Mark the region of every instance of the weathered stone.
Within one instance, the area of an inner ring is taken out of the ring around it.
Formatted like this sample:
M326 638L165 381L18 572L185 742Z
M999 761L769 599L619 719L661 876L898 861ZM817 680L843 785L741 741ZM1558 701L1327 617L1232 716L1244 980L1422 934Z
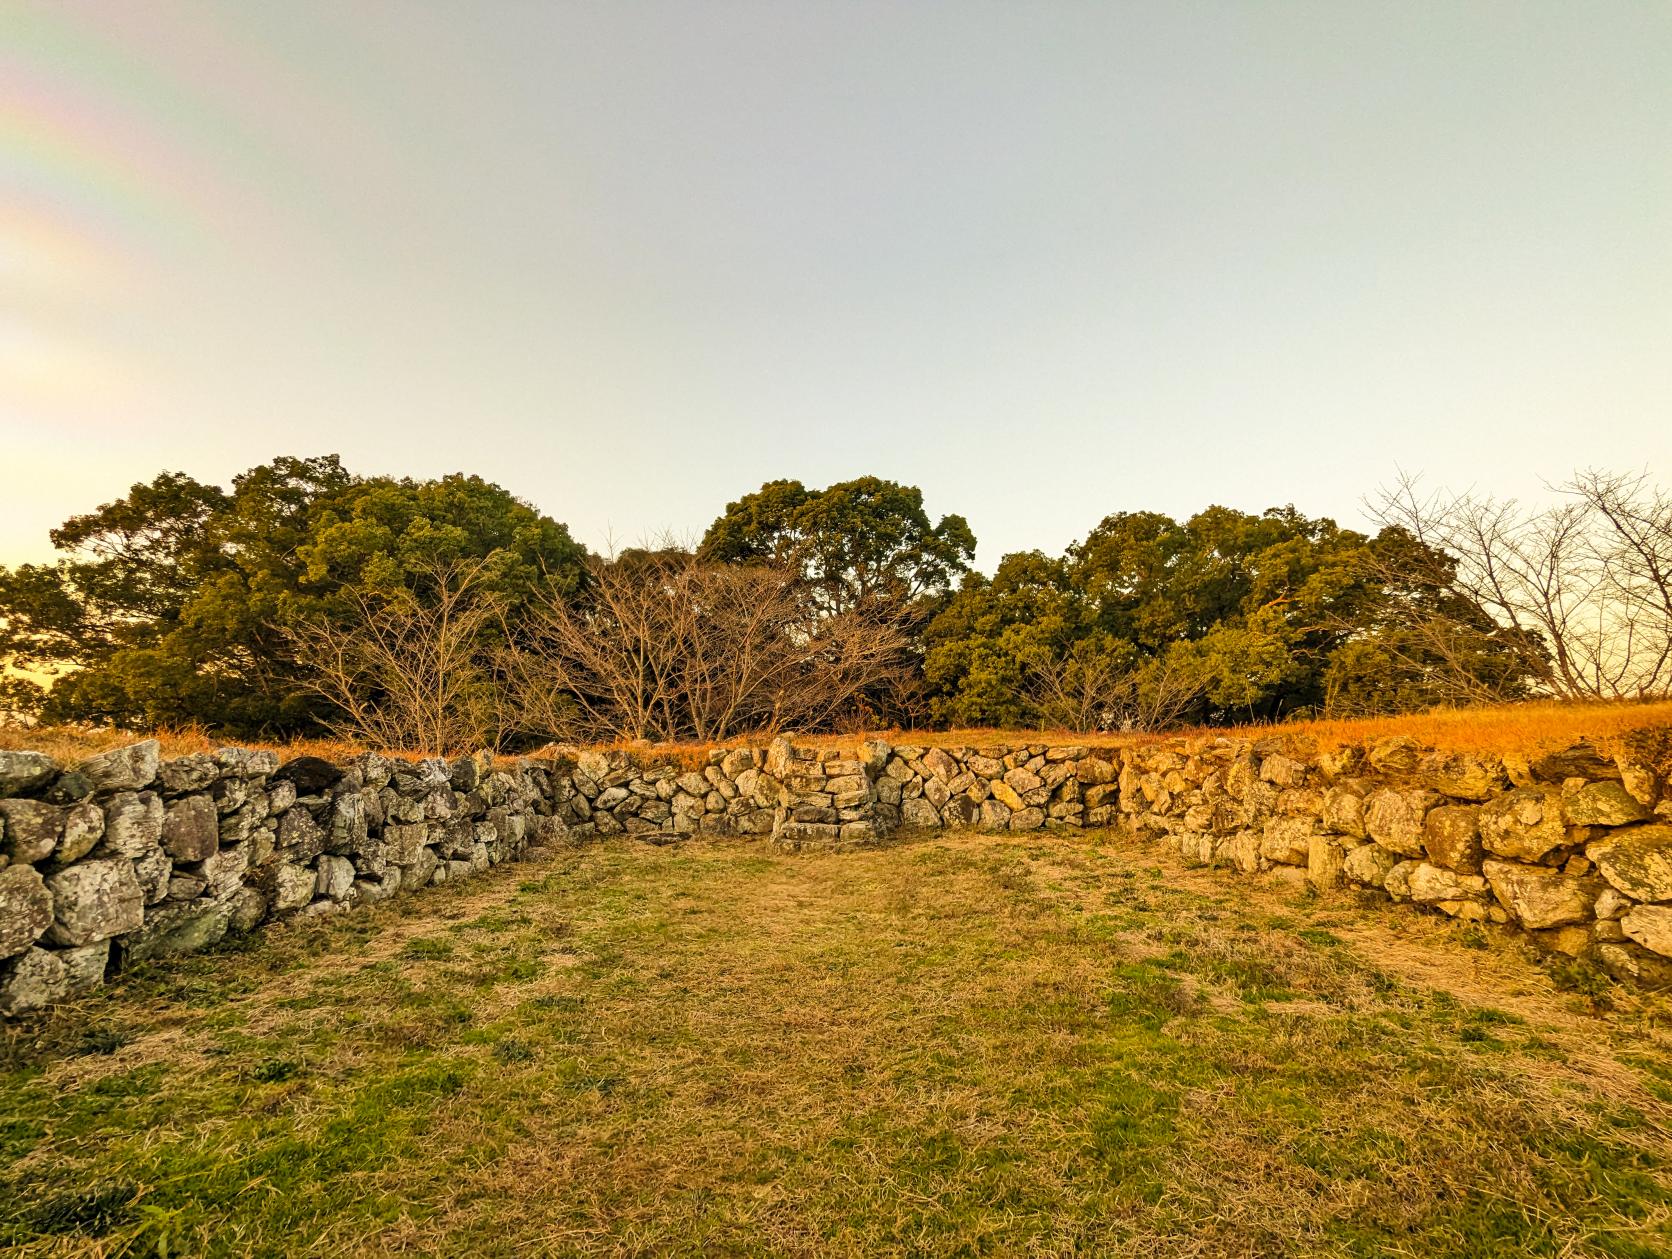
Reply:
M1405 856L1418 857L1427 855L1422 840L1426 813L1441 802L1441 797L1435 792L1425 789L1381 789L1366 798L1365 827L1369 836L1386 847Z
M38 752L0 750L0 797L10 797L33 792L49 783L61 770L56 760Z
M159 846L163 827L164 811L161 799L152 792L138 793L127 791L114 794L104 805L105 822L102 849L110 853L136 858Z
M174 861L190 863L205 860L218 850L220 837L220 823L218 811L210 797L201 794L188 796L168 804L161 831L161 846Z
M1488 852L1518 860L1536 863L1548 853L1564 844L1567 838L1559 793L1550 789L1518 788L1483 805L1479 820L1482 845Z
M1010 807L996 799L988 799L980 802L980 826L985 829L1007 829L1012 815Z
M901 807L902 825L909 828L933 828L941 825L941 815L935 806L924 796L904 801Z
M1616 827L1646 820L1651 816L1650 809L1630 794L1620 781L1600 781L1590 783L1562 797L1563 811L1569 825Z
M1336 888L1342 879L1345 850L1339 840L1323 835L1314 835L1309 842L1306 880L1309 887L1320 893Z
M84 761L77 768L77 772L94 784L95 789L102 792L137 791L148 787L158 776L160 743L152 739L103 752Z
M0 799L0 832L4 837L4 845L0 850L12 863L31 864L42 861L52 854L62 837L66 812L62 807L34 800L14 799Z
M922 758L923 764L930 773L944 783L949 781L960 771L957 762L942 748L930 748Z
M31 865L11 865L0 869L0 959L15 956L30 948L52 925L54 913L52 895L41 876Z
M1009 823L1009 829L1016 831L1026 831L1040 828L1045 823L1045 811L1038 807L1029 807L1013 811Z
M271 891L270 902L273 912L282 912L299 908L308 904L314 897L318 875L313 868L288 862L273 863L266 872Z
M1086 757L1074 763L1075 776L1083 788L1114 781L1116 776L1114 766L1108 761L1098 757ZM972 758L970 764L973 771L980 773Z
M1633 944L1600 943L1596 950L1597 959L1605 971L1618 981L1658 989L1672 987L1672 961Z
M1367 758L1371 767L1380 772L1393 774L1410 772L1416 769L1419 759L1419 749L1414 740L1405 736L1396 736L1378 741L1368 751Z
M1605 779L1618 778L1620 772L1612 757L1606 756L1587 740L1582 740L1567 748L1545 755L1532 763L1531 769L1535 777L1546 782L1560 783L1570 778Z
M1434 753L1421 762L1422 774L1430 786L1449 797L1476 802L1488 800L1505 786L1507 780L1502 761L1498 758L1468 753Z
M63 865L77 861L93 850L103 836L106 817L101 809L87 801L68 806L65 813L63 833L52 855L54 864Z
M159 903L167 896L173 868L173 863L160 847L153 847L140 857L133 859L135 873L147 905Z
M1312 841L1317 833L1317 825L1312 819L1295 816L1281 816L1267 819L1260 842L1260 854L1270 861L1288 865L1305 866L1309 861Z
M249 866L249 850L241 846L218 851L198 864L194 872L205 881L207 894L217 898L226 896L240 885Z
M1342 787L1336 787L1325 794L1321 815L1324 825L1329 831L1362 839L1366 837L1364 799L1359 793Z
M1652 823L1615 831L1587 845L1585 853L1611 885L1633 900L1645 902L1672 901L1672 824Z
M994 779L989 786L995 800L1001 803L1011 810L1020 810L1028 807L1021 795L1005 779Z
M343 900L354 883L355 870L352 861L343 856L324 854L318 860L314 894L336 900Z
M1423 832L1423 846L1430 860L1439 866L1460 873L1477 874L1481 872L1482 851L1479 836L1479 805L1443 805L1433 809L1426 815Z
M296 807L286 812L280 820L277 832L277 843L288 859L296 862L307 863L324 851L325 833L306 808Z
M236 908L230 900L208 900L164 907L148 917L142 928L124 939L121 954L125 965L165 956L177 956L191 954L212 946L225 937Z
M1557 871L1518 863L1486 860L1483 869L1495 895L1520 924L1532 930L1591 921L1593 899L1582 882Z
M1485 895L1486 881L1478 876L1461 875L1428 862L1418 862L1406 875L1406 885L1411 899L1417 903L1443 905L1452 902L1479 900Z
M1343 873L1351 881L1373 887L1382 887L1390 871L1400 864L1397 856L1378 844L1367 843L1358 846L1346 853L1343 862Z
M49 876L45 882L53 897L54 920L46 936L54 944L69 946L86 945L135 930L143 924L145 898L131 861L120 857L82 862Z
M1655 905L1641 905L1634 908L1621 919L1621 925L1626 936L1646 948L1664 957L1672 957L1672 907Z
M1659 780L1653 768L1623 755L1616 756L1616 767L1620 772L1622 785L1634 799L1650 810L1659 802L1660 794Z
M88 990L101 982L108 963L110 945L108 939L89 946L56 951L33 948L0 971L0 1015L15 1016L33 1011Z
M170 795L182 795L207 789L219 778L222 771L215 758L205 753L197 753L161 762L158 771L158 780L164 792Z
M1405 860L1397 863L1387 871L1382 885L1385 891L1395 900L1406 901L1411 899L1410 880L1417 868L1424 863L1412 860Z
M1325 778L1332 782L1357 773L1364 762L1364 748L1354 745L1344 745L1323 751L1318 758L1318 764L1320 771Z
M1261 764L1259 774L1260 778L1281 788L1297 787L1304 783L1306 776L1306 768L1303 764L1284 755L1278 753L1267 756Z

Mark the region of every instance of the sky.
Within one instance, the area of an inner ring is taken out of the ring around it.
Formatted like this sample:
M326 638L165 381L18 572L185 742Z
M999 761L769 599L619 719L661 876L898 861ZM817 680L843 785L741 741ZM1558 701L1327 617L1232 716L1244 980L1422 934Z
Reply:
M928 511L968 517L986 570L1014 549L1060 550L1113 511L1293 505L1362 528L1362 498L1403 470L1443 485L1535 499L1584 465L1672 474L1672 3L1653 2L987 3L493 0L126 4L0 0L0 564L49 558L48 528L169 468L217 483L275 456L338 452L355 471L425 477L466 470L503 484L596 548L667 532L694 538L732 500L777 477L819 486L867 473L922 486Z

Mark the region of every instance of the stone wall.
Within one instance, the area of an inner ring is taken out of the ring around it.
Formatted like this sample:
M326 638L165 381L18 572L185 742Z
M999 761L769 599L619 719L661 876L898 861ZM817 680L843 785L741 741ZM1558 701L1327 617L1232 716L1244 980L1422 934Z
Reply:
M852 749L798 746L788 740L711 752L701 769L640 753L571 750L503 765L486 756L410 762L366 754L340 764L235 748L165 760L149 740L67 767L35 752L0 752L0 1013L15 1015L88 989L123 964L196 950L275 919L332 912L476 873L534 848L620 834L662 843L701 833L757 836L790 847L871 844L900 829L1068 830L1110 827L1139 842L1165 842L1193 862L1304 879L1321 891L1354 886L1461 918L1522 928L1548 949L1591 958L1618 978L1672 984L1672 806L1661 775L1644 763L1579 746L1532 761L1437 752L1400 739L1318 753L1291 739L1199 738L1117 749L1037 744L944 749L864 741Z

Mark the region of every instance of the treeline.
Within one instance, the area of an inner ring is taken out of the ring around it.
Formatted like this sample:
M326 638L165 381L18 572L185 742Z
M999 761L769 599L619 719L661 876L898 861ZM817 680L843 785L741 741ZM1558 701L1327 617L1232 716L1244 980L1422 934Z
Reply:
M25 720L208 729L229 737L282 738L329 733L419 750L530 746L556 739L720 739L767 730L974 725L1111 729L1381 713L1529 697L1613 698L1664 693L1672 682L1672 501L1645 477L1580 474L1549 509L1422 492L1404 480L1372 500L1373 535L1281 506L1256 515L1213 506L1182 522L1157 513L1113 513L1059 557L1033 551L1005 556L990 579L971 570L976 540L962 516L929 517L919 490L869 476L818 490L779 480L729 505L694 548L665 542L608 556L590 555L561 525L497 486L463 474L430 481L356 476L329 457L281 458L236 477L228 490L170 472L53 531L57 563L0 568L0 655L10 666L0 707Z

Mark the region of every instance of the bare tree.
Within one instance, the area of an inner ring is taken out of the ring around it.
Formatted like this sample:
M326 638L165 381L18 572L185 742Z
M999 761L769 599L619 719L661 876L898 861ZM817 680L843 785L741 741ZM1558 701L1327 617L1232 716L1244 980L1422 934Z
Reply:
M900 617L876 606L821 616L811 589L799 574L778 566L704 563L679 548L664 548L593 561L586 595L578 603L551 593L542 597L497 664L522 713L524 732L551 737L718 741L741 732L821 725L906 664L907 633Z
M1205 693L1207 683L1199 663L1182 643L1142 664L1133 653L1095 639L1082 639L1059 656L1032 667L1026 692L1048 725L1083 733L1099 730L1157 731L1176 726Z
M1437 614L1436 599L1449 596L1479 610L1490 622L1499 650L1510 653L1538 691L1560 698L1624 698L1665 692L1672 680L1672 506L1646 479L1585 472L1565 487L1569 499L1541 510L1473 494L1423 493L1415 477L1403 476L1367 505L1377 521L1403 531L1437 557L1427 604L1413 600L1402 621L1442 661L1472 650L1452 619ZM1469 674L1448 669L1460 686Z
M351 614L345 618L317 618L285 629L299 660L311 670L306 690L326 701L330 709L324 723L337 735L379 747L442 754L477 748L495 736L497 690L485 645L489 630L504 619L504 599L485 587L482 561L458 561L435 565L427 574L422 593L403 590L384 600L360 590L350 592Z

